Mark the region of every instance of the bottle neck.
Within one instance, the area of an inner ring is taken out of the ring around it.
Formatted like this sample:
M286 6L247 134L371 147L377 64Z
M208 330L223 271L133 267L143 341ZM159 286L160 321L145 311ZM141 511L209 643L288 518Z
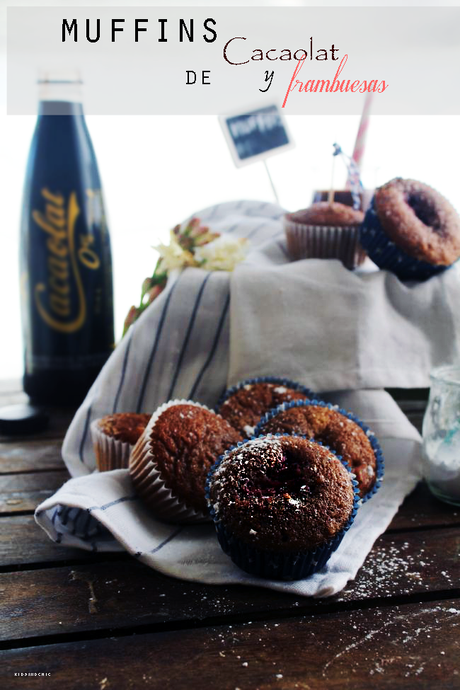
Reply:
M83 116L83 108L81 103L62 100L40 100L38 108L38 116L47 115L62 115Z

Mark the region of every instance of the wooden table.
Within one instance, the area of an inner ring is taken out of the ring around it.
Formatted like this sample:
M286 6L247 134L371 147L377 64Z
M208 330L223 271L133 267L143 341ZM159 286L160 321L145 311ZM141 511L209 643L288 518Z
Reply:
M0 438L0 568L1 617L0 688L72 688L104 690L137 688L282 689L353 688L460 688L460 511L439 502L420 484L403 505L387 532L378 540L357 577L340 595L322 600L306 599L258 588L205 586L169 579L122 554L96 555L55 545L34 522L33 508L69 478L60 456L61 441L71 413L54 412L49 430L37 437ZM401 405L413 422L420 428L423 404L407 401ZM5 388L0 394L0 405L16 401L21 395ZM50 676L15 676L21 673L44 673Z

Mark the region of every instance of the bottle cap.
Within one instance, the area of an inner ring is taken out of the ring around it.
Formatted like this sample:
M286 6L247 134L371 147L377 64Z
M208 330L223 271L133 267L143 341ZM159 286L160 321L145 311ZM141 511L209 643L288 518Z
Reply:
M37 78L39 102L64 103L82 103L82 85L83 83L80 71L76 69L55 69L51 70L40 70ZM55 112L51 112L48 107L46 114L70 114L65 111L61 112L58 104Z
M38 73L37 84L81 84L83 83L80 70L76 68L68 68L66 69L58 69L46 70L40 69Z
M9 435L16 435L37 433L45 430L49 422L49 415L41 409L28 404L18 404L0 408L0 434Z

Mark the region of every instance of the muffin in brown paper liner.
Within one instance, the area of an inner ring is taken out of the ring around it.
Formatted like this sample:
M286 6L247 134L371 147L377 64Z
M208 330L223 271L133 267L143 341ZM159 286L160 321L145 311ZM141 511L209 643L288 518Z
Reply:
M308 258L339 259L345 267L351 270L362 264L365 259L366 255L359 241L359 231L364 216L362 212L339 203L317 202L307 209L286 214L283 219L283 224L286 236L288 253L292 260L299 260Z

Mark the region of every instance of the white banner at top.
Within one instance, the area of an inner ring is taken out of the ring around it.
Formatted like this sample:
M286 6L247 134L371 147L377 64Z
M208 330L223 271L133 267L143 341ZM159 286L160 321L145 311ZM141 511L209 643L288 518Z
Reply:
M460 60L460 7L349 8L335 7L81 7L8 7L8 114L31 114L36 112L37 92L36 83L39 70L78 70L83 78L85 109L88 114L213 114L277 102L285 114L360 114L367 93L373 93L373 114L460 114L460 98L456 73Z

